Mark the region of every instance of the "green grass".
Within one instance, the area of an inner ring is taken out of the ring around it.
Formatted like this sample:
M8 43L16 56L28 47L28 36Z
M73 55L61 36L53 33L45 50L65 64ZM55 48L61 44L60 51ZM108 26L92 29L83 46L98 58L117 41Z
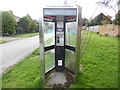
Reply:
M91 39L85 54L84 55L81 60L81 62L83 69L81 70L76 82L74 85L71 85L71 88L113 88L118 87L118 41L117 39L119 38L112 37L114 38L110 37L100 36L94 33L93 34L92 38L96 38L95 39ZM38 88L43 87L43 83L41 82L40 71L40 59L38 55L39 55L39 49L36 49L33 53L18 64L3 75L2 80L3 80L2 82L3 88ZM48 66L47 68L51 65L53 65L49 62L51 62L50 58L46 57L46 66ZM54 54L50 54L51 59L53 55Z
M70 86L72 87L70 88L117 88L118 86L118 38L112 37L110 37L100 36L94 33L93 34L92 38L94 39L91 39L87 49L86 48L86 53L84 55L81 60L81 63L83 68L80 73L75 84Z
M39 49L36 49L33 53L18 64L7 72L2 76L2 87L5 88L32 88L36 87L34 88L38 88L42 87L42 85L40 75L40 59L38 55L39 51Z
M39 35L38 31L37 33L27 33L15 35L11 35L14 37L30 37L34 36Z
M1 40L0 39L0 44L2 44L7 42L9 41Z
M5 88L42 88L43 86L42 82L41 84L40 69L40 52L39 48L34 51L27 57L14 67L12 68L2 76L2 87ZM45 62L46 64L46 70L49 70L47 69L52 67L54 62L53 58L54 54L52 53L47 55L46 55L45 59L46 58ZM50 44L51 40L51 38L46 41ZM53 62L52 64L50 63L48 63L50 62L48 61ZM46 54L49 53L48 51Z

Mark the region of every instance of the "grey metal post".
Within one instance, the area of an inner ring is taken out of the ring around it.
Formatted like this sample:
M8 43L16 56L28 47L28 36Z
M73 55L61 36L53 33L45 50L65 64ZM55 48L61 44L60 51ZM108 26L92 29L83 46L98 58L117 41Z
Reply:
M39 33L40 47L40 71L41 77L44 83L45 81L45 65L44 52L44 35L43 22L43 17L41 21L39 24Z
M81 35L82 23L82 19L81 14L82 10L80 6L78 6L77 15L78 15L77 18L77 36L76 40L77 38L76 43L76 58L75 65L76 63L75 68L76 66L75 71L75 82L78 75L80 66L80 47Z

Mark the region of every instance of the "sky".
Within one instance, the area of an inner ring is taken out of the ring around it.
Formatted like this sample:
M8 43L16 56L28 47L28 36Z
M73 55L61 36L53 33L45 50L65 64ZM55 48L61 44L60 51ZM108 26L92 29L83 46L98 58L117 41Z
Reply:
M1 1L0 5L1 3L0 7L0 11L5 11L12 10L14 15L19 16L17 17L22 17L28 14L33 18L31 19L38 19L40 18L42 14L41 14L40 10L47 5L62 5L64 2L64 0L1 0L0 3ZM115 12L113 10L99 6L97 6L96 2L101 0L76 0L77 4L81 6L82 8L82 16L83 18L87 18L88 19L93 18L97 15L102 12L103 13L106 15L109 15L113 17L114 19ZM75 0L67 0L68 4L74 4Z

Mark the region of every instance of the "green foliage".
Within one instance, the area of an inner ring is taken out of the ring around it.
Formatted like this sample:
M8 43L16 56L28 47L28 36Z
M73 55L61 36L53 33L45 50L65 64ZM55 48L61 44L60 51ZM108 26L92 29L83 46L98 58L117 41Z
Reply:
M40 34L38 33L24 33L22 34L12 35L12 37L30 37L35 36Z
M38 30L38 24L37 24L33 21L32 20L31 29L30 27L30 32L38 32L39 28Z
M10 12L8 11L3 11L2 14L2 32L3 36L10 35L12 35L16 33L16 28L17 24L15 19L11 11Z
M31 22L30 31L31 33L36 32L40 31L39 30L38 28L39 28L37 23L27 14L27 15L29 18Z
M22 33L23 33L22 30L22 26L21 28L18 24L16 31L16 35Z
M29 33L38 32L38 24L35 23L33 19L32 21L32 19L29 15L25 15L27 16L21 18L20 21L19 23L18 21L18 25L17 32L20 33Z
M33 20L32 19L29 15L23 16L25 17L20 18L20 21L18 22L17 23L14 17L13 13L10 9L9 11L6 11L0 12L0 34L2 34L4 36L10 36L16 34L27 33L38 32L39 31L39 27L37 23Z
M26 33L30 33L31 21L29 17L27 16L25 16L19 19L21 20L18 22L19 27L23 28L19 30L22 30L19 32Z
M87 18L83 18L82 21L82 25L84 26L88 26L89 24L89 22Z
M120 25L120 11L117 11L119 12L115 15L115 19L114 22L116 25Z
M9 41L1 40L0 39L0 44L2 44L7 42Z

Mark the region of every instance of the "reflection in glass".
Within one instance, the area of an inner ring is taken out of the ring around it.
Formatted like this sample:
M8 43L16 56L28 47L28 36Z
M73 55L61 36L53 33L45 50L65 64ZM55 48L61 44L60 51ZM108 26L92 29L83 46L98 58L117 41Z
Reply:
M56 44L55 43L55 24L52 22L44 22L44 45L45 47L48 46Z
M73 72L75 71L75 52L65 49L65 67L66 67Z
M45 72L46 72L51 69L55 66L55 50L54 49L46 52L45 53Z
M70 23L66 23L66 45L75 46L76 44L76 22L68 22Z

